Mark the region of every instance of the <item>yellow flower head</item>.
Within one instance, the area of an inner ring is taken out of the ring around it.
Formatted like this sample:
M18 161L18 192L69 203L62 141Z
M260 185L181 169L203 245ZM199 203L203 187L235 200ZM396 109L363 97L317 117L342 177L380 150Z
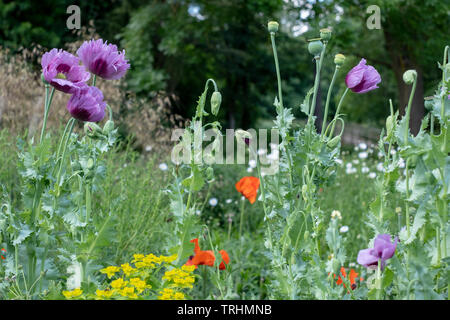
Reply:
M120 268L116 266L107 266L109 267L100 270L101 273L103 273L107 274L108 278L110 278L116 273L120 271Z
M63 291L62 294L68 299L69 299L80 296L83 292L80 288L77 288L71 291Z
M126 287L119 291L120 295L121 295L125 297L136 299L138 297L136 293L134 291L135 288L133 287Z
M120 289L125 286L128 282L129 281L124 281L123 278L120 278L111 282L111 287L115 289Z
M134 263L142 261L142 260L145 256L142 254L135 254L133 255L134 259L132 262Z
M134 286L140 294L144 289L148 288L151 288L151 286L146 284L146 282L145 281L140 279L141 278L131 278L130 280L130 284Z
M125 263L127 264L122 264L121 266L122 270L126 276L128 276L135 271L137 271L134 268L129 265L129 263Z
M112 296L113 292L114 291L108 290L101 290L97 289L96 291L96 295L101 298L110 298Z

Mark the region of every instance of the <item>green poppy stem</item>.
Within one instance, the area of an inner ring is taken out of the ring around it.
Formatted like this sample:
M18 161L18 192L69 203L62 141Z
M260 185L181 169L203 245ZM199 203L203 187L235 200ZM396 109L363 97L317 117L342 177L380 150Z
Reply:
M406 120L406 129L404 135L404 142L406 146L408 143L409 128L410 116L411 109L412 103L416 88L417 80L417 79L415 76L409 99L407 107L406 116L405 114Z
M339 101L337 109L333 120L338 118L342 103L349 89L348 86L341 97L340 101ZM333 137L335 126L336 121L335 120L331 129L329 138Z
M240 218L239 235L239 239L241 238L242 232L243 223L244 215L245 199L241 199Z
M49 111L50 107L53 97L55 90L53 86L50 93L50 97L49 94L49 85L47 84L45 85L46 93L45 97L44 116L43 125L41 130L40 141L41 143L43 138L46 127L48 116Z
M321 136L323 136L324 132L324 128L326 127L327 119L328 112L332 89L333 89L336 77L340 68L340 66L336 65L334 73L332 78L327 95L323 119L322 127L321 132Z

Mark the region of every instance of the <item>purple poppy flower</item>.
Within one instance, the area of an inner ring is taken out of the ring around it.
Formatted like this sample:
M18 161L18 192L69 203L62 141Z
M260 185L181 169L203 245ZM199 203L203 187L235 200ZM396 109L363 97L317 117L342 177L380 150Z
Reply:
M79 59L73 55L61 49L57 49L55 48L43 55L41 63L43 76L45 80L58 90L67 93L74 93L81 87L86 86L86 81L88 81L90 77L90 73L86 71L84 67L79 64Z
M345 79L347 87L351 90L356 93L364 93L378 88L377 84L381 82L381 78L380 75L375 68L369 65L366 65L366 59L361 59L360 63L349 71Z
M86 86L72 95L68 102L67 107L72 116L76 119L83 121L96 122L100 121L104 118L105 114L106 103L103 100L103 95L101 91L96 87L90 86Z
M102 39L85 41L77 51L77 54L83 63L88 69L92 73L108 80L113 80L121 78L126 72L130 68L130 64L126 63L129 61L125 59L125 50L119 52L116 45L104 43Z
M383 270L385 265L385 261L393 256L395 252L397 244L398 238L396 236L394 243L391 243L391 236L388 234L382 234L378 235L374 242L374 248L370 248L359 251L357 259L358 263L370 269L377 269L378 265L378 261L381 260L381 270Z

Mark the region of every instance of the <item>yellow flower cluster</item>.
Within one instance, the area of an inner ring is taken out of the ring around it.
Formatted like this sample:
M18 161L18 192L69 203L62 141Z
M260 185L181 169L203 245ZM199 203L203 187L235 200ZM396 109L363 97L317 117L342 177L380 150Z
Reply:
M185 299L185 295L181 292L176 291L172 289L166 288L163 289L163 290L159 292L160 296L158 296L158 300L183 300Z
M71 291L63 291L62 294L68 299L74 298L79 296L84 292L79 288L77 288Z
M177 259L177 255L175 254L171 256L156 256L153 254L149 254L144 256L143 254L135 254L133 255L134 259L132 262L133 262L138 269L145 268L145 267L154 268L155 268L157 263L159 265L162 263L171 263Z
M180 268L175 268L171 270L165 272L164 276L161 278L164 280L168 280L166 281L172 282L172 286L176 287L185 288L192 288L195 281L195 277L191 274L195 269L194 265L190 266L183 266Z
M125 263L118 266L109 266L99 271L106 275L111 281L108 287L104 289L98 288L94 294L87 294L87 298L102 299L123 299L154 298L166 300L178 300L185 299L185 294L180 290L184 288L192 288L195 281L194 272L196 266L183 266L180 268L173 268L172 262L177 259L177 255L165 256L157 256L153 254L134 254L131 263ZM159 286L152 290L145 290L153 287L146 281L155 281L158 274L160 274L161 268L167 268L162 278L162 282L156 281ZM69 299L82 295L82 290L76 289L72 291L63 291L64 296Z

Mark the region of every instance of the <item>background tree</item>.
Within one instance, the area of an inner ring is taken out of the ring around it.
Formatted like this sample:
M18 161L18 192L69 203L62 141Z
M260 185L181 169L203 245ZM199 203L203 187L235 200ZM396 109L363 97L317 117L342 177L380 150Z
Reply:
M363 57L382 71L382 82L381 86L385 91L390 92L388 86L392 85L391 76L395 80L396 88L396 99L398 107L403 115L408 101L410 89L404 83L402 79L403 73L410 68L418 71L418 80L416 92L413 102L410 127L413 133L417 133L424 114L424 96L430 94L439 80L439 71L437 67L437 59L442 56L442 51L448 40L448 27L450 23L450 1L422 0L340 0L336 1L322 1L311 5L311 1L291 1L291 5L297 10L306 10L310 12L307 19L310 24L332 25L336 40L330 44L359 59ZM366 24L367 20L370 15L366 10L370 5L377 5L381 10L381 30L369 29Z

